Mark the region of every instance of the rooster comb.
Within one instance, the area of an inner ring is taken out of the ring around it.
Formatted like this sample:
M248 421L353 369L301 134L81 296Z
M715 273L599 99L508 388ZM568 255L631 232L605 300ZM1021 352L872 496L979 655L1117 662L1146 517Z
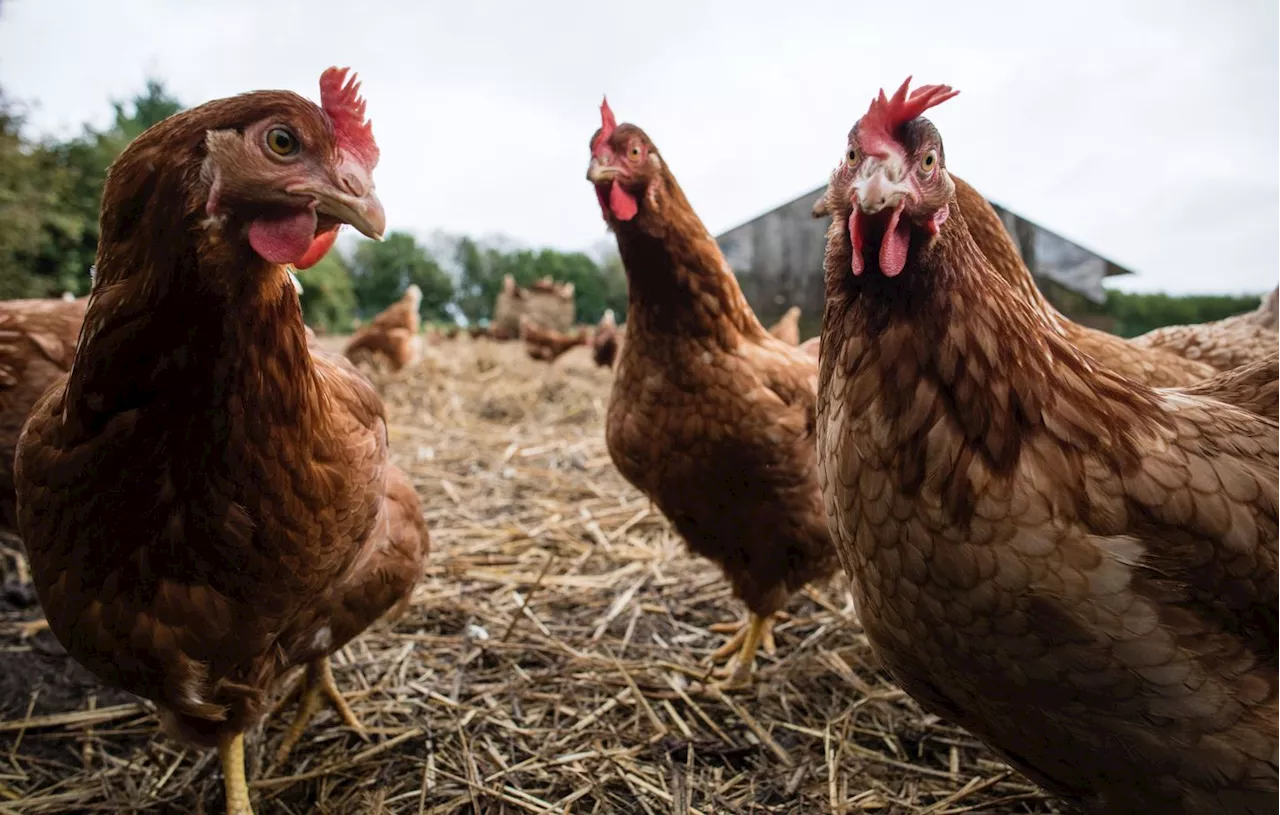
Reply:
M908 122L920 116L923 112L956 96L959 92L946 85L927 85L918 87L908 95L908 90L911 80L909 75L892 97L886 97L885 90L881 89L877 98L873 99L867 111L858 124L858 141L864 151L873 152L882 149L885 143L895 141L899 129Z
M617 126L616 119L611 109L608 104L606 95L602 100L600 107L601 119L601 127L591 146L594 152L612 136Z
M360 96L360 84L355 73L348 74L349 68L330 67L320 77L321 106L332 122L339 148L355 157L370 172L378 163L380 152L373 135L371 122L366 119L366 101Z

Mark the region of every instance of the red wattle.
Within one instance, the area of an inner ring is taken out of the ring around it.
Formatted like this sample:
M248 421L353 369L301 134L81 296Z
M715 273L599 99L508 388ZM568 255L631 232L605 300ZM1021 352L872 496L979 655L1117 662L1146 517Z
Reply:
M315 236L317 217L313 207L295 211L281 216L260 218L251 222L248 229L248 239L251 246L258 255L269 262L278 264L293 263L307 255Z
M849 217L848 230L852 249L851 258L851 268L854 276L860 275L864 269L864 262L862 253L863 245L863 239L858 207L856 203Z
M339 230L335 228L316 236L302 257L293 264L297 270L307 270L316 264L324 257L334 244Z
M881 243L879 258L881 272L888 277L895 277L903 271L907 260L910 238L910 221L900 219L906 204L904 199L892 212Z
M609 201L609 206L614 216L620 221L628 221L635 217L638 212L638 205L635 197L623 189L617 180L614 180L610 188Z

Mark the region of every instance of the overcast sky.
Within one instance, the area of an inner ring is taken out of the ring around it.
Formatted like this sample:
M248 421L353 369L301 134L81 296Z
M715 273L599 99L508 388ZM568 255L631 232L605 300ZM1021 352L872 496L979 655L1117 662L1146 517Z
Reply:
M961 96L930 113L945 139L949 167L993 199L1139 273L1118 282L1125 288L1182 292L1258 292L1277 284L1280 210L1280 23L1275 0L990 2L838 3L686 2L357 2L219 0L0 0L0 84L9 95L37 104L30 121L37 132L65 133L109 121L109 98L128 99L155 75L188 105L252 89L289 88L316 99L319 73L333 63L359 70L383 156L375 178L393 229L508 235L525 244L584 250L607 238L594 195L584 177L601 94L607 92L617 116L647 129L712 233L719 233L820 185L841 156L847 132L880 85L895 86L907 75L960 88Z

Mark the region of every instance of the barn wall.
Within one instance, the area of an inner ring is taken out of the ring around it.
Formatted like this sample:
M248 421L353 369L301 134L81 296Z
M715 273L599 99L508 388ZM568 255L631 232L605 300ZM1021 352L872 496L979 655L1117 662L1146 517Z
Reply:
M750 222L720 235L717 240L743 291L762 323L770 326L793 304L801 308L801 338L806 339L819 333L824 299L823 266L828 219L813 219L811 212L813 202L821 192L821 187L810 195L801 197Z

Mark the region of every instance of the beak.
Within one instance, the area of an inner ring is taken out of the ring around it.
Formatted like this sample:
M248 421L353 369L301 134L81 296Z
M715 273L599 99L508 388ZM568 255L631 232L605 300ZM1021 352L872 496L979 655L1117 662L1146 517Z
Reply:
M386 228L386 221L384 209L374 190L374 186L369 172L355 162L347 160L340 165L337 173L338 183L317 185L303 184L288 188L288 193L314 198L317 212L352 226L364 235L374 240L381 241Z
M856 180L853 185L856 198L855 205L861 208L862 212L869 215L886 209L894 210L905 200L914 196L914 191L904 179L904 173L899 162L890 160L881 162L871 171L870 175Z
M589 165L586 178L591 182L595 184L599 184L608 183L614 180L620 173L619 169L609 165L601 163L598 158L593 157Z

